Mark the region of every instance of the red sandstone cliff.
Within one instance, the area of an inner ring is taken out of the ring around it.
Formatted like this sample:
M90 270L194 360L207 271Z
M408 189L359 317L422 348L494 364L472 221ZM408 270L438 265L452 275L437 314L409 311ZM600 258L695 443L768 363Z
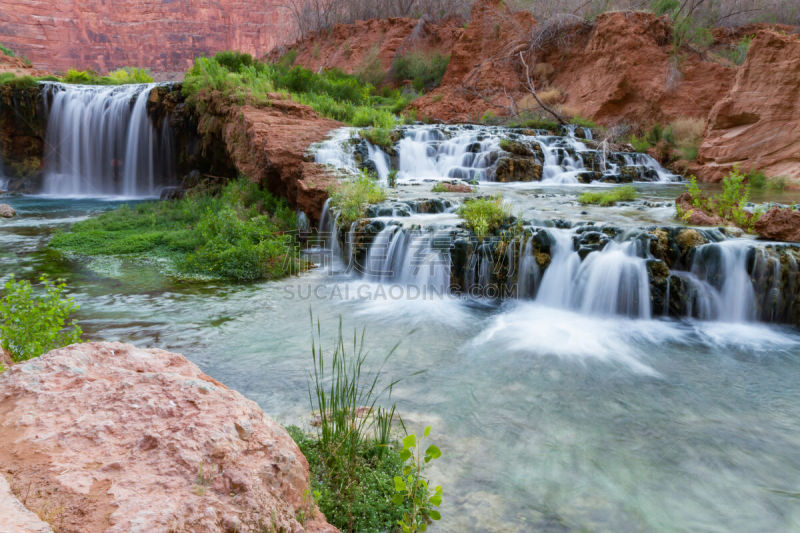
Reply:
M729 93L715 105L709 116L709 121L699 153L697 170L706 180L720 180L736 163L744 170L759 169L771 176L779 176L800 180L800 40L797 36L767 30L759 32L752 43L745 62L738 71L735 82Z
M195 57L228 49L235 49L259 55L293 37L293 25L287 11L280 8L277 0L3 0L0 4L0 42L30 59L36 67L60 72L72 67L105 71L127 65L151 68L155 71L185 71Z

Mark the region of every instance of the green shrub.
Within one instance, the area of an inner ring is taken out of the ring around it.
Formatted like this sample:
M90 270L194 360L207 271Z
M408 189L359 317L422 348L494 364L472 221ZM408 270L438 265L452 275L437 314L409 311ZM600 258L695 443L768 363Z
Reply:
M285 65L255 62L248 64L246 60L239 61L226 55L221 62L215 58L198 58L192 68L187 72L183 85L183 94L191 105L202 105L201 93L217 91L234 98L242 103L247 102L257 105L268 105L270 92L282 92L294 100L309 106L321 115L359 127L393 128L397 122L395 115L407 105L408 101L399 91L390 91L387 96L380 96L373 85L362 83L357 77L346 74L337 69L314 72L299 66L289 68Z
M371 127L373 128L363 129L359 130L359 136L374 145L386 149L393 148L394 142L391 136L391 129Z
M759 211L751 212L746 210L745 206L750 199L751 189L750 184L746 182L748 176L740 171L737 164L722 181L723 189L721 193L708 197L703 194L697 183L696 177L692 176L686 190L691 197L693 206L709 213L717 215L749 232L753 233L755 223L764 212ZM678 216L687 215L677 212Z
M56 233L50 243L52 248L83 255L117 255L158 257L167 259L178 272L239 281L276 278L297 272L303 265L296 253L292 233L295 228L294 214L285 201L279 199L245 179L229 182L218 196L194 194L176 201L145 202L132 206L127 205L74 225L68 232Z
M432 53L414 52L407 55L397 57L394 61L392 68L394 80L399 82L411 80L414 88L418 91L434 88L440 84L449 63L450 56L441 54L438 50Z
M14 51L1 44L0 45L0 52L10 57L16 57L16 55Z
M476 198L468 199L458 208L457 213L460 217L464 219L468 228L475 233L476 237L482 239L491 232L496 231L503 224L509 221L511 215L509 206L503 202L503 197L498 195L490 198Z
M371 85L376 87L382 84L386 77L386 73L383 69L380 59L378 45L371 48L361 65L356 73L356 77L365 85Z
M746 58L751 43L754 37L753 35L749 35L741 38L737 43L733 44L728 48L721 50L720 54L727 58L736 65L742 65Z
M586 192L578 196L578 201L583 205L591 204L603 206L611 206L620 201L629 201L633 200L637 197L637 193L635 189L632 185L620 186L608 191Z
M122 67L122 68L112 71L105 77L100 79L108 79L110 84L116 85L129 84L151 83L154 81L148 70L142 68L132 67Z
M145 69L134 67L124 67L111 72L106 76L101 76L90 70L79 71L71 67L62 77L61 81L65 83L89 85L116 85L146 83L152 83L153 79L149 72Z
M80 342L82 331L74 319L67 325L67 320L71 314L80 308L72 298L64 295L66 285L61 279L53 283L44 275L39 278L43 288L43 294L36 294L30 282L24 280L16 281L13 276L4 285L4 294L0 304L0 334L2 347L11 354L11 359L17 362L39 356L53 349Z
M645 136L639 137L635 135L630 135L632 136L626 141L633 146L634 150L638 152L647 152L652 146Z
M222 51L215 54L214 59L221 65L232 72L240 72L246 67L252 67L255 63L251 54L234 51Z
M0 73L0 85L6 85L18 89L23 89L35 87L38 85L38 80L28 75L17 77L14 73Z
M340 227L350 226L354 222L363 217L366 209L370 204L380 203L385 200L386 194L382 187L366 173L362 173L359 177L340 183L330 194L330 204L338 213L337 222Z
M432 187L431 192L438 193L442 193L449 192L449 190L446 185L442 182L438 182Z
M570 119L570 123L581 127L586 128L597 131L601 129L599 125L596 122L589 118L577 116Z
M298 51L294 49L289 49L286 53L281 56L278 63L281 67L285 68L289 68L293 66L295 62L298 55Z

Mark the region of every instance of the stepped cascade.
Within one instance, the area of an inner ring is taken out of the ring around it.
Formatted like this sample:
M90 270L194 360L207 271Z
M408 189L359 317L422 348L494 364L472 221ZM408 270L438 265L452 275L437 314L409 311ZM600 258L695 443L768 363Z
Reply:
M622 316L641 319L663 316L735 323L762 321L797 323L800 307L795 303L800 273L797 248L732 237L721 230L648 225L627 227L589 221L540 219L536 209L532 218L518 220L515 226L479 241L463 227L455 211L466 198L432 197L389 201L368 208L362 219L345 228L339 227L328 203L320 220L333 254L340 257L348 268L367 280L423 288L439 295L458 294L470 297L531 300L540 305L595 316ZM589 138L578 138L574 127L565 130L563 136L482 126L414 126L402 128L393 147L378 148L359 138L353 129L341 129L316 149L316 160L347 172L370 171L385 181L393 167L400 182L412 187L441 180L479 183L492 192L517 192L510 204L516 210L515 198L525 200L517 184L498 183L504 160L513 159L517 167L533 160L541 186L565 187L583 181L614 183L633 181L666 184L678 179L647 155L605 151Z
M174 157L172 135L167 120L159 130L152 123L147 113L148 96L156 84L143 84L116 86L88 86L47 83L43 89L48 112L46 140L44 193L54 195L96 196L117 195L132 197L157 195L161 187L169 185L174 176Z

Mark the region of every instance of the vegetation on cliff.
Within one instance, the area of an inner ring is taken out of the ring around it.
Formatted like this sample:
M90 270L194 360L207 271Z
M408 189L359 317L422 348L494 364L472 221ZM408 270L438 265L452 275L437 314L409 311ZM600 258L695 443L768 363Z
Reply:
M356 77L334 69L316 73L302 67L256 61L250 55L233 52L222 52L211 58L198 58L192 68L187 72L183 87L183 93L191 104L202 106L201 92L217 91L240 103L249 103L253 105L269 105L272 93L277 93L309 106L321 115L359 127L391 128L398 122L395 114L401 111L409 102L399 91L385 91L380 93L373 85L364 83Z
M70 230L55 234L49 246L61 251L85 256L112 255L145 258L165 259L178 274L242 281L279 278L297 272L303 266L295 247L295 215L285 200L279 199L244 178L227 183L219 195L202 193L192 194L176 201L158 201L127 205L74 225Z
M51 281L45 274L39 278L43 291L36 291L28 280L17 280L12 276L4 285L3 297L0 301L0 346L10 354L13 361L18 362L37 357L53 349L80 342L82 331L74 319L67 324L68 317L80 308L73 298L65 295L66 286L63 280Z

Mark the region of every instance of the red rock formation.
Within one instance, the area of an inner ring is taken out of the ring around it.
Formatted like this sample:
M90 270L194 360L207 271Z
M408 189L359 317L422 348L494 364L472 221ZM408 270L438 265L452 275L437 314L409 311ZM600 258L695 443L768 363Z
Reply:
M278 94L270 94L270 105L263 107L232 105L220 94L206 94L202 96L207 110L203 118L204 123L217 125L218 133L225 143L227 152L238 171L252 180L266 185L272 193L286 198L293 207L303 210L312 220L318 221L330 187L337 180L324 166L310 161L306 154L310 145L325 139L330 131L343 125L336 121L319 117L310 107L286 99Z
M261 56L275 45L293 38L294 27L287 11L280 8L278 0L113 0L2 0L0 11L0 42L30 59L36 67L59 71L72 67L103 71L128 65L150 68L157 71L185 71L195 57L233 48Z
M727 95L716 104L710 114L704 140L699 151L697 171L702 178L711 181L718 181L738 163L743 170L758 169L770 176L782 176L800 181L800 40L798 36L766 30L758 33L752 42L745 62L738 71L734 84Z
M308 501L308 464L285 430L262 412L256 404L204 374L181 355L153 349L147 350L120 343L84 343L53 351L37 359L16 365L0 376L0 470L8 476L13 489L25 494L25 505L32 509L49 509L56 528L60 532L187 531L199 532L280 530L296 532L335 531ZM301 526L296 517L301 509L313 518Z
M35 533L53 533L52 528L24 506L13 494L4 476L0 474L0 531Z
M438 23L427 22L423 20L404 18L359 21L351 24L338 24L329 32L317 33L288 47L278 47L269 54L268 59L276 61L291 48L298 53L294 63L315 71L319 69L337 68L349 73L356 73L362 70L377 58L383 70L388 71L397 55L416 50L437 50L444 54L448 54L463 31L457 19L448 19Z
M476 121L488 110L503 113L501 106L508 105L507 92L519 96L522 90L516 56L517 51L526 49L531 30L535 23L531 13L523 11L513 12L500 0L479 0L473 7L469 24L453 48L449 65L439 88L413 102L412 106L420 117L448 122L465 121Z
M759 236L765 239L787 242L800 242L800 212L792 209L774 207L762 215L760 219L755 222L755 229Z
M643 12L610 12L598 16L596 25L583 46L578 40L569 51L554 50L545 58L555 69L550 85L560 89L565 95L565 105L578 113L604 124L624 122L646 126L657 122L664 123L680 117L705 118L712 107L726 92L732 83L736 70L705 60L695 52L685 49L682 59L676 62L672 57L671 28L666 18Z
M682 211L686 217L685 222L691 225L700 226L721 226L727 224L725 220L718 215L709 213L699 208L695 207L692 203L692 197L688 192L684 192L675 199L676 207Z

